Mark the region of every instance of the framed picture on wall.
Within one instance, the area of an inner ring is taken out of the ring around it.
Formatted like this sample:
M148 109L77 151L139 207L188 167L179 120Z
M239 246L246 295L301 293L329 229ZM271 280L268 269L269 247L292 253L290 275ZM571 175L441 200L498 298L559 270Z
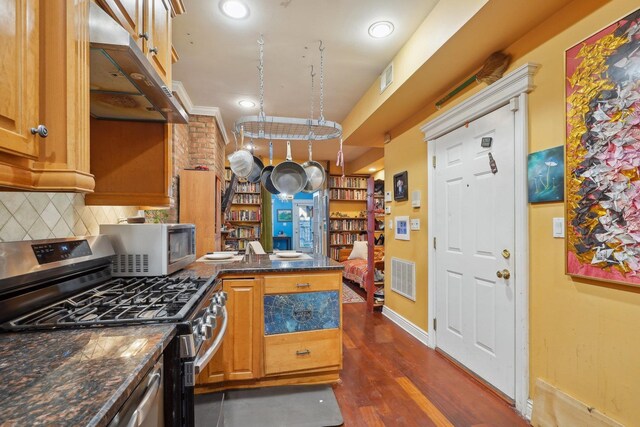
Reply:
M393 178L394 192L394 201L403 201L408 200L408 173L409 172L405 171L400 173L395 174Z
M277 221L280 222L291 222L292 220L292 210L290 209L277 209Z
M640 125L637 114L640 109L640 39L637 32L640 21L640 9L574 45L565 52L566 136L565 150L566 176L565 206L566 210L566 273L576 277L640 286L640 175L638 167L640 163Z
M556 147L532 153L528 155L528 165L527 169L528 179L528 199L529 203L535 203L560 201L564 201L564 146Z
M398 240L410 240L409 223L409 216L396 216L395 219L395 238Z

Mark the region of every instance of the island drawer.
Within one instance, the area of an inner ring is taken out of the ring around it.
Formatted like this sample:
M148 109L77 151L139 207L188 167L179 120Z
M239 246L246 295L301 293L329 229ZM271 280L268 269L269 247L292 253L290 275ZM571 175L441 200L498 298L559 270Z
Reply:
M331 367L338 367L341 363L340 329L329 329L325 330L265 336L265 352L264 356L265 374L269 375Z
M310 292L332 290L339 290L341 283L341 273L336 273L311 274L281 275L269 275L264 277L264 294L270 294L292 293L301 292Z

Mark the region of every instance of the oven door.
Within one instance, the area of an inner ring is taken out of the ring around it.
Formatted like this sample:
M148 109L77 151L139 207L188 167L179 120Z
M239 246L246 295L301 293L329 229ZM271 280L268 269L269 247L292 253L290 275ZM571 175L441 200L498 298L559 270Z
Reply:
M161 355L155 365L143 379L135 389L111 422L108 427L129 427L133 426L140 427L164 427L164 379L163 358Z
M183 268L189 264L195 261L195 227L191 224L168 226L167 231L167 274L173 273Z

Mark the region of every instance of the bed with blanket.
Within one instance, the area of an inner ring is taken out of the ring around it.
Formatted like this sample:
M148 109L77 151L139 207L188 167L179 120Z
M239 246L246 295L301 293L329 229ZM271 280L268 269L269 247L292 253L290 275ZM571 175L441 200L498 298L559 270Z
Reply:
M343 278L356 283L362 288L364 288L368 271L368 261L364 259L347 259L351 253L352 249L341 249L339 253L339 262L344 265ZM374 247L374 262L375 268L383 269L384 247L380 246Z

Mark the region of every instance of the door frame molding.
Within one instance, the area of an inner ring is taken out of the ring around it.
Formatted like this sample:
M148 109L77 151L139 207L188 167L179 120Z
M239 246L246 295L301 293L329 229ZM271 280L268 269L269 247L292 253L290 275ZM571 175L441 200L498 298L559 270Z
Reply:
M534 90L533 78L540 65L533 63L525 63L499 80L423 125L420 129L428 146L428 238L431 243L433 236L429 231L434 229L435 219L435 199L434 170L431 160L435 152L434 140L469 122L474 120L508 104L515 114L514 156L515 252L514 260L515 274L515 382L515 405L518 412L525 415L529 396L529 242L527 184L528 126L528 93ZM436 348L436 332L433 327L436 307L435 271L436 255L433 245L429 243L428 250L428 345L432 348Z

